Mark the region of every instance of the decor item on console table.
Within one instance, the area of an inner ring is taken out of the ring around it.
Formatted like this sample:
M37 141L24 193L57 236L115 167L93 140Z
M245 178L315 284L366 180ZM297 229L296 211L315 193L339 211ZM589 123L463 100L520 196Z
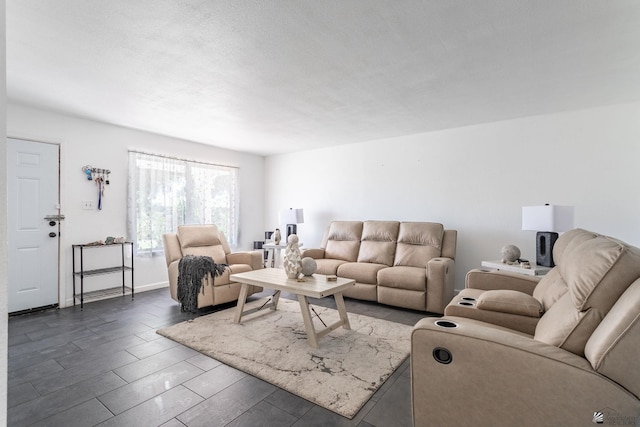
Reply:
M319 248L302 250L302 257L311 257L316 261L318 274L356 280L355 286L344 291L344 296L401 307L442 314L446 305L450 302L454 294L455 257L457 230L445 230L443 224L427 222L370 221L332 221L325 231Z
M288 238L288 243L287 247L285 251L284 262L284 267L286 274L289 279L296 279L300 276L302 268L301 263L301 255L300 250L298 246L298 236L295 234L291 234Z
M274 233L273 234L273 238L275 245L279 245L281 240L281 234L279 229L277 228L276 228Z
M282 242L280 244L270 243L264 243L263 248L266 252L266 263L267 267L282 268L283 260L282 251L286 250L287 244ZM303 247L303 243L299 241L298 245L299 250Z
M285 232L286 240L292 234L297 234L297 224L301 224L305 222L304 221L303 209L299 208L295 209L291 208L279 212L279 223L286 223L286 234Z
M526 206L522 208L522 230L530 230L537 231L536 236L536 264L547 267L554 267L553 252L553 247L559 235L558 232L568 231L574 227L574 206L561 206L545 204L544 206Z
M506 245L501 249L502 257L502 263L514 263L520 259L521 253L520 249L514 245Z

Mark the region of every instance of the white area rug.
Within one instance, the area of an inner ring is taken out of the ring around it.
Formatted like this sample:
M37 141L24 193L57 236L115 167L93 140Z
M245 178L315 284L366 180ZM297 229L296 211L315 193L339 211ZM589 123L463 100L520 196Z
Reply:
M309 346L298 302L280 298L277 311L265 310L243 318L241 325L232 322L235 308L222 311L188 321L156 331L160 334L238 369L257 377L348 418L353 418L370 397L408 356L410 352L410 334L413 327L355 314L349 314L351 330L339 328L319 339L320 349L314 349ZM336 310L318 306L312 306L328 326L340 318ZM317 330L324 327L315 316L313 320ZM253 301L248 307L262 305L263 301Z

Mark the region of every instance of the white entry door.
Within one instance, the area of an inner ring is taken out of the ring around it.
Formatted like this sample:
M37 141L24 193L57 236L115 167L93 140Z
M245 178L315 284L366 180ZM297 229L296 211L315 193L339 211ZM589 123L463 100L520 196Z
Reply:
M59 248L59 222L56 218L59 214L59 145L8 138L7 159L8 209L8 312L11 313L58 304L59 274L58 256ZM52 215L55 219L44 219Z

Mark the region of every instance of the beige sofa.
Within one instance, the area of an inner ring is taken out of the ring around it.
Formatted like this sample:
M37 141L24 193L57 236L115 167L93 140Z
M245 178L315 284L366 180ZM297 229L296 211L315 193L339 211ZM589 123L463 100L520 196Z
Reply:
M318 266L317 273L353 279L357 282L354 287L344 292L345 296L396 306L442 314L447 303L452 299L454 292L454 265L457 235L456 230L444 230L443 224L425 222L371 221L334 221L325 229L320 249L307 249L302 251L302 256L314 258Z
M168 272L171 297L177 301L178 266L181 258L186 255L211 256L216 264L229 264L223 275L214 278L206 277L203 281L203 291L198 294L198 308L216 305L237 300L239 295L241 284L230 281L229 275L263 268L263 251L239 252L232 253L224 234L214 225L184 225L178 227L177 233L163 234L163 241ZM250 286L248 295L262 291L260 287Z
M589 425L593 423L639 425L640 420L640 250L616 239L579 229L561 234L552 251L557 266L536 283L523 277L497 272L473 271L467 278L467 287L445 309L446 316L440 319L426 318L416 324L412 333L411 372L414 426L456 425L526 426L555 425Z

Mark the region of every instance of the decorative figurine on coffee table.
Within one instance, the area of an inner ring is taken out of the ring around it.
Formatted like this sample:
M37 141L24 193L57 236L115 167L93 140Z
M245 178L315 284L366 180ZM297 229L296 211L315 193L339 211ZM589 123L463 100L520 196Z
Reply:
M304 257L301 261L301 266L302 268L301 273L305 276L312 276L317 270L317 264L315 260L313 258L309 257Z
M302 268L301 261L301 254L298 245L299 240L297 234L291 234L288 239L288 244L285 251L284 260L284 267L287 277L291 279L298 279L301 273Z

